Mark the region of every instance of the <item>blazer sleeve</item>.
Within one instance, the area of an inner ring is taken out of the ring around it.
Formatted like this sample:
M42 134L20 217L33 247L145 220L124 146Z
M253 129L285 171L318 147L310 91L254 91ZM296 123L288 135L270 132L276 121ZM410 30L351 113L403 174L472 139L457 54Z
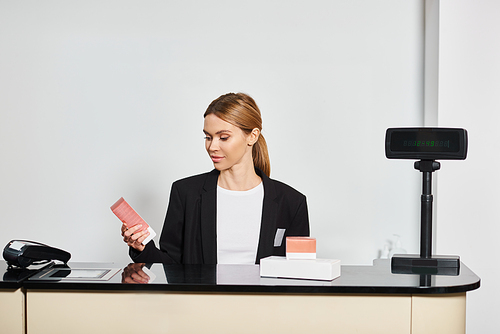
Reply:
M286 234L289 236L306 236L306 237L310 236L310 229L307 204L306 197L302 195L293 218L291 223L289 229Z
M172 187L166 216L159 243L160 249L157 248L153 241L149 242L141 253L133 248L130 248L129 254L134 262L151 263L161 263L170 264L181 263L182 260L184 213L185 204L180 197L176 182L172 186Z

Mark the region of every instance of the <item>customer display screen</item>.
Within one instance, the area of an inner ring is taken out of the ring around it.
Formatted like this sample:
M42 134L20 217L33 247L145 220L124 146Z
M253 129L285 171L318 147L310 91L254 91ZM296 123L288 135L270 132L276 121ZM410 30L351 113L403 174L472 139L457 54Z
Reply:
M454 159L461 160L466 158L467 148L467 133L465 129L443 128L389 128L386 133L386 157L396 159L427 159L431 160L442 159Z

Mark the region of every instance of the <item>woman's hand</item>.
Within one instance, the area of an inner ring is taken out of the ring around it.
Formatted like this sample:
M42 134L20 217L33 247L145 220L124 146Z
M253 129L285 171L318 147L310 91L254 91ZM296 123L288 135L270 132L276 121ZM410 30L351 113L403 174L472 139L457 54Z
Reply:
M122 236L125 243L129 246L139 251L143 251L145 247L142 243L150 234L147 230L137 232L142 226L140 223L130 228L131 229L127 228L126 224L122 224L121 231Z

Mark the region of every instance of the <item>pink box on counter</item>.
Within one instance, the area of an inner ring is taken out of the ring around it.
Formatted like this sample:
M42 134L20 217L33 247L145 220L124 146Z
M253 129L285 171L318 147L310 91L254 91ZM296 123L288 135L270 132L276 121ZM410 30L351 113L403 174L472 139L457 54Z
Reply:
M286 257L288 260L309 259L316 259L316 239L309 237L286 237Z

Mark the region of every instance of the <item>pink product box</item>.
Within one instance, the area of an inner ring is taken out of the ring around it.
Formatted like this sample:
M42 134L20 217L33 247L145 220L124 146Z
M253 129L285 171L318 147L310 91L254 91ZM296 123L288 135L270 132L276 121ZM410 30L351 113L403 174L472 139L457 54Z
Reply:
M150 235L144 240L143 244L146 244L156 236L155 232L139 214L125 201L122 196L117 202L113 204L110 208L115 215L124 223L125 223L128 229L138 224L142 224L140 231L147 229L149 231Z
M286 237L286 255L287 259L291 260L304 259L316 259L316 239L309 237Z

